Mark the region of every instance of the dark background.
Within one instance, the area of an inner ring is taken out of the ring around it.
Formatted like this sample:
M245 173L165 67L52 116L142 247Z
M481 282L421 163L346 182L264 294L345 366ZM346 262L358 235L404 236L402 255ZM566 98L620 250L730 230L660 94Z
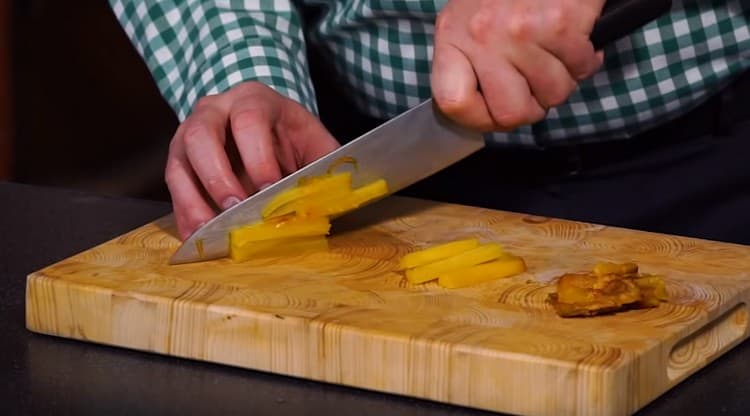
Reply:
M163 173L169 142L178 123L172 110L161 96L146 66L130 42L105 0L80 0L69 2L50 0L0 0L0 180L77 189L99 193L168 201L168 193L163 181ZM321 118L338 140L344 142L381 123L354 113L327 66L329 60L312 51L308 58L316 89ZM306 10L303 19L315 19L319 10Z
M80 0L69 2L50 0L0 0L0 39L11 48L0 54L0 77L6 72L6 80L0 80L0 93L6 101L5 115L0 115L0 152L5 155L4 178L17 182L83 189L104 193L164 200L167 196L163 180L163 168L170 137L177 124L176 117L160 95L146 67L125 35L105 0Z

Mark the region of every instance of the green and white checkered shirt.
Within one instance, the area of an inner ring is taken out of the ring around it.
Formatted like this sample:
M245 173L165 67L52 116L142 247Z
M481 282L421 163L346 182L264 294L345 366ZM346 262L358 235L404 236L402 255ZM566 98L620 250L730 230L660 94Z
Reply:
M377 118L390 118L430 97L429 71L433 47L434 19L447 0L109 0L115 14L150 69L161 92L182 121L199 97L224 91L243 81L259 80L317 113L315 94L306 65L306 46L323 47L333 54L339 78L352 94L361 111ZM605 65L600 71L580 85L564 104L550 110L545 120L507 133L488 134L489 141L499 144L543 146L625 138L688 111L721 89L730 79L750 66L750 0L673 0L673 11L605 49ZM320 19L304 28L299 10L313 6L323 6L325 11Z

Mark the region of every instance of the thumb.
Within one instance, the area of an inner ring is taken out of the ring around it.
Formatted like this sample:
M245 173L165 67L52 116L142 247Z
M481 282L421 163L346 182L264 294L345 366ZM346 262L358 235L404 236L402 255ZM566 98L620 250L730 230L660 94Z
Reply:
M445 115L462 125L484 131L491 130L494 125L493 121L484 98L478 89L478 81L471 62L465 54L455 47L444 42L438 42L434 48L431 76L431 87L434 99L437 105Z

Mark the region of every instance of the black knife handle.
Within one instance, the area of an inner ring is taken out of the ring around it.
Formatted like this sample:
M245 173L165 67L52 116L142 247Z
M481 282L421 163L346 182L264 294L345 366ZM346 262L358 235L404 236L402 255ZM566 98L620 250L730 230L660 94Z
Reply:
M672 5L672 0L609 0L605 3L602 13L596 22L592 31L590 38L594 46L595 50L600 50L605 46L627 35L670 10Z

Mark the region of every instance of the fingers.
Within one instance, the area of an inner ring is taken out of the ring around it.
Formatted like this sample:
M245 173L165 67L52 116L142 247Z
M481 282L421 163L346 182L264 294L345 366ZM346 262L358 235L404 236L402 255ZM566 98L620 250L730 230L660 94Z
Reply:
M297 103L256 82L248 82L237 86L222 94L202 99L191 114L178 129L171 143L165 177L173 202L174 211L180 237L185 240L196 228L216 215L212 203L221 210L227 209L247 197L248 192L263 188L281 179L283 174L293 172L304 164L314 161L338 147L338 143L328 132L317 118ZM231 132L232 140L227 142L226 132Z
M444 43L437 43L434 52L431 76L431 85L434 100L441 111L454 120L466 126L482 131L491 131L497 126L488 110L482 94L478 90L478 83L471 63L466 55L453 45Z
M200 190L198 181L189 163L184 147L181 129L180 128L171 144L165 172L165 181L172 198L173 210L179 236L184 241L196 229L201 225L211 219L214 215L213 209L206 203Z
M260 99L257 95L248 95L233 104L230 114L231 130L238 150L241 156L246 172L255 188L261 190L281 179L282 173L276 155L276 142L274 127L280 110L278 105L268 105L268 101Z
M182 140L184 144L187 157L198 178L210 197L220 209L225 210L238 203L247 195L233 171L224 147L226 124L226 116L220 107L212 105L203 105L197 107L195 112L185 121Z
M588 77L597 71L601 66L603 62L603 53L595 51L593 46L588 37L582 34L569 35L567 39L550 42L545 42L542 47L557 58L558 62L562 63L572 78L576 81L580 81Z
M531 93L539 104L544 108L549 108L560 104L564 102L577 85L576 80L571 75L564 63L547 51L536 46L530 46L527 50L513 55L511 59L514 65L527 81Z
M539 12L537 28L534 32L537 45L549 52L564 64L573 79L579 81L594 73L601 65L601 61L597 56L592 43L589 37L595 21L601 11L603 0L594 0L580 1L573 3L559 0L552 3Z
M474 64L484 98L497 130L502 131L508 131L516 128L521 125L533 123L544 118L546 111L534 96L524 75L507 60L499 59L493 61L487 60L479 60Z

